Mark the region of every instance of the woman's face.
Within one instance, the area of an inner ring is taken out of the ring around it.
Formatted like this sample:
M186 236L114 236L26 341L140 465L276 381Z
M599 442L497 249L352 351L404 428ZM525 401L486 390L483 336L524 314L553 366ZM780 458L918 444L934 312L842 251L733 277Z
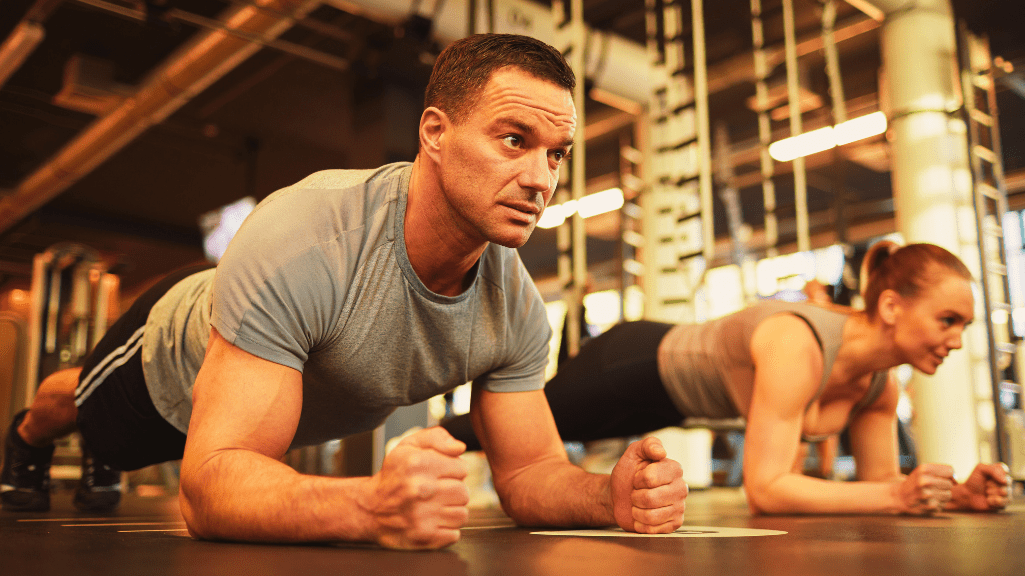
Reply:
M961 337L965 327L974 319L974 300L970 282L959 276L948 272L942 272L937 281L914 299L898 298L900 303L895 306L895 343L905 362L927 374L933 374L951 351L962 347Z

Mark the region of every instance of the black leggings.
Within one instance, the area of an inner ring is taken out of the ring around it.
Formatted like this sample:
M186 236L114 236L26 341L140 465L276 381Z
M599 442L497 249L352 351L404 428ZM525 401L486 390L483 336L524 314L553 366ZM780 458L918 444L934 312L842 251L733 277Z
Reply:
M172 272L142 294L110 327L85 360L76 392L77 422L82 438L99 461L121 470L134 470L153 464L180 459L183 453L186 436L162 417L152 402L144 377L141 359L141 335L150 311L160 298L179 281L194 273L213 267L213 264L200 264Z
M546 384L545 393L563 441L585 441L638 435L681 423L685 418L676 408L666 391L658 372L657 351L659 344L672 325L648 321L620 323L587 343L574 358L564 364L554 378ZM481 449L467 414L450 420L441 425L455 437L466 443L470 450Z

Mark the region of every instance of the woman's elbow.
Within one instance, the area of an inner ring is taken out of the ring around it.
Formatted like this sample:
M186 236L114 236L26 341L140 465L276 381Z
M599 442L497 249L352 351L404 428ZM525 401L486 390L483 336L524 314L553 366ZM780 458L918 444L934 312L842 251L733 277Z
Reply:
M779 502L771 495L764 485L755 485L745 481L744 486L749 510L752 515L770 515L785 512L781 507Z

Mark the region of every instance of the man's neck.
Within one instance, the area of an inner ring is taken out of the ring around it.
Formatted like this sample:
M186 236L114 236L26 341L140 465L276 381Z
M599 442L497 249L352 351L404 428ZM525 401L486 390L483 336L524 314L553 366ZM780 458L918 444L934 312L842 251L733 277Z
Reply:
M437 176L430 172L430 167L418 157L414 163L411 174L404 219L404 236L406 251L411 265L418 277L429 290L441 295L454 296L463 293L472 283L473 277L470 273L487 246L487 242L473 241L456 226L452 215L448 213L444 196L439 188Z

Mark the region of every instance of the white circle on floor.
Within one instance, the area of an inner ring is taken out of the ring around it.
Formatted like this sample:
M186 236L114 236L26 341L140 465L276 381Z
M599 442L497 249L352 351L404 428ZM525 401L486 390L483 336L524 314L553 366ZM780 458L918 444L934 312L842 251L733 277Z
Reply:
M661 534L643 534L628 532L618 528L614 529L579 530L536 531L530 533L535 535L554 536L603 537L675 538L688 537L743 537L783 535L788 533L784 531L748 528L701 526L688 526L682 527L673 533Z

